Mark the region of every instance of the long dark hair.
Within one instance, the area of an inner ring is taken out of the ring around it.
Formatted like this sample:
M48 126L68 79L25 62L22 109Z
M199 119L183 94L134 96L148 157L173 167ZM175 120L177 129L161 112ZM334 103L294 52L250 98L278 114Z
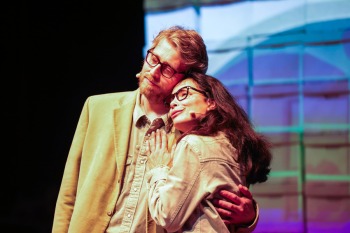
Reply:
M219 80L211 76L197 73L193 73L189 78L190 78L197 83L199 88L207 93L207 97L213 100L216 104L216 108L207 112L207 114L199 120L199 125L190 131L183 134L181 138L188 134L192 134L212 136L217 134L220 131L224 132L232 145L238 150L238 162L243 165L243 166L247 172L247 180L248 184L252 184L264 182L268 179L268 175L271 169L270 164L272 159L272 155L270 151L270 144L264 136L255 131L250 121L248 116L244 110Z

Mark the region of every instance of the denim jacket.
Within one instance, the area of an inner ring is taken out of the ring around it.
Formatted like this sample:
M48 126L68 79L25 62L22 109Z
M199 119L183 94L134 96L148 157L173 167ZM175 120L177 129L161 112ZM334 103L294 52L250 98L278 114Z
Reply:
M222 233L229 232L238 232L234 227L228 229L212 204L211 201L216 191L223 188L233 192L238 192L238 184L246 185L246 179L241 167L237 162L237 151L229 142L223 133L214 137L208 136L188 135L181 139L177 145L174 154L173 167L161 166L156 167L150 170L147 175L149 194L148 198L150 214L157 224L163 227L169 232L218 232Z

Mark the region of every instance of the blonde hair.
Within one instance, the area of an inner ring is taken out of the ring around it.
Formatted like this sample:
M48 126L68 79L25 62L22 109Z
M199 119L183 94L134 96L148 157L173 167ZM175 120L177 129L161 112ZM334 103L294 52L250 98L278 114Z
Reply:
M152 44L152 48L154 48L164 39L174 46L180 53L185 65L187 68L187 74L194 72L202 73L205 74L208 68L208 57L207 53L206 46L203 39L200 34L196 31L192 29L186 29L180 26L172 26L172 27L160 31L157 36L153 39Z

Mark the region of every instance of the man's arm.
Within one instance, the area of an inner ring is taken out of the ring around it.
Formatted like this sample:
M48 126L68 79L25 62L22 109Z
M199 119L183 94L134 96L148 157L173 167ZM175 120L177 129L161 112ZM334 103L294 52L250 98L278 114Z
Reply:
M220 190L219 195L223 198L219 199L214 199L213 203L222 219L223 219L226 225L233 225L243 229L239 229L239 232L252 232L256 227L259 215L257 203L254 201L252 195L247 187L239 185L239 190L242 196L240 197L233 193L226 190ZM242 228L246 228L245 230Z

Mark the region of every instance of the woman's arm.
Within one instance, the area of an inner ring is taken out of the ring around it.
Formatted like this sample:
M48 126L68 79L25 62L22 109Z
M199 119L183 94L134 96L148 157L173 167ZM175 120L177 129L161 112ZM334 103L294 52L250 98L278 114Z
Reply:
M150 214L157 224L169 231L175 231L181 228L191 214L199 204L203 197L198 191L200 185L197 181L200 171L200 164L198 160L198 156L188 147L188 145L180 142L176 148L174 155L173 166L171 169L167 167L163 159L163 165L160 158L165 151L152 146L153 142L152 135L157 139L158 147L162 147L161 142L159 143L160 139L166 140L165 133L161 130L162 133L152 134L150 141L150 147L153 152L149 157L147 163L151 165L150 170L147 174L147 179L149 191L148 197ZM162 134L164 136L155 136L158 134Z

